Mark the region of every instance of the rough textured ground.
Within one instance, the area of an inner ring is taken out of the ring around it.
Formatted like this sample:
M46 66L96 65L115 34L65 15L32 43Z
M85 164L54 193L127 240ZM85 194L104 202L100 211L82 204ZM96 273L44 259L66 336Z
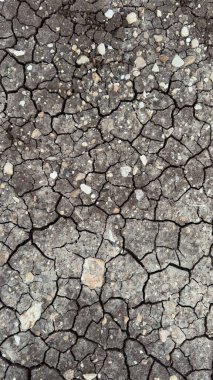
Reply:
M213 0L130 0L0 0L0 91L1 205L0 228L1 232L0 275L0 379L11 380L93 380L213 380L213 280L212 269L213 151L212 134L213 108Z

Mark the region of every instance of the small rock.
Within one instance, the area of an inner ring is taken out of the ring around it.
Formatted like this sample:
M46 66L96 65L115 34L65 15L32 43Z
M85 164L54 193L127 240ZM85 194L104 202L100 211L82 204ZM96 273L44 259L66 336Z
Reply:
M195 39L192 39L191 43L191 47L194 49L198 47L199 46L199 42L197 38L193 38Z
M11 175L9 176L13 175L13 165L9 162L7 162L4 167L3 172L4 170L4 174L9 175Z
M19 106L20 104L23 108L25 106L25 102L26 101L22 100L19 102Z
M146 63L144 59L142 59L144 58L140 56L138 57L137 57L135 61L135 65L137 69L141 69L145 67L146 65Z
M142 155L141 157L140 155L140 159L143 165L146 166L147 162L147 159L145 155Z
M159 335L161 342L165 343L167 339L170 334L170 332L166 330L162 329L159 331Z
M67 380L73 380L74 376L74 370L70 369L68 370L64 373L63 374L64 378Z
M76 61L78 65L83 65L89 63L89 58L87 56L83 55L82 55L76 60L78 61Z
M83 271L81 279L82 283L87 286L91 289L101 288L104 282L105 264L103 260L90 257L85 259L83 267Z
M136 13L134 12L129 13L126 17L126 21L127 19L128 24L130 24L130 25L138 21L138 17Z
M135 194L137 201L139 201L140 202L143 198L144 197L144 193L141 189L137 189L135 190Z
M162 12L159 10L157 10L157 17L160 17L158 18L162 17Z
M213 73L211 73L210 75L210 79L213 83Z
M185 58L185 66L187 66L193 64L195 61L195 57L193 56L189 56Z
M56 179L58 175L59 174L55 171L54 170L51 174L50 172L50 178L52 179Z
M132 170L130 166L125 166L120 168L121 174L123 177L127 177L131 171Z
M188 37L189 35L189 30L187 26L183 26L183 28L181 30L181 36L184 37Z
M81 191L88 195L91 194L92 190L91 187L85 184L81 184L80 187Z
M29 273L26 273L23 279L25 283L29 283L33 282L34 278L34 276L32 272L27 272Z
M104 54L105 56L106 51L105 44L104 43L100 43L97 48L98 53L103 56Z
M154 38L157 43L159 43L163 41L163 36L161 35L154 35Z
M202 105L199 103L198 103L194 106L195 110L201 110L202 109Z
M9 52L17 57L25 55L25 50L18 50L14 49L10 48L12 49L8 49Z
M169 380L178 380L177 376L173 375L171 376L170 376Z
M89 374L84 374L83 376L85 380L92 380L96 378L97 374L93 373Z
M21 325L21 330L23 331L27 331L27 330L32 328L37 321L38 320L40 319L42 308L41 309L42 303L38 302L34 302L30 308L22 314L19 317L19 318Z
M159 58L162 63L166 63L169 59L170 58L166 55L160 55Z
M114 92L118 92L120 88L120 83L114 83L113 86L113 90Z
M84 179L86 175L84 174L86 173L80 173L82 172L78 173L76 177L75 176L75 181L79 181Z
M95 84L96 83L97 83L101 81L101 77L96 73L94 73L96 72L92 73L92 78Z
M184 65L184 61L183 60L180 56L176 55L175 56L172 61L172 65L177 68L179 68L183 66Z
M32 138L35 139L39 138L41 135L41 131L40 133L39 129L34 129L31 135Z
M105 17L109 19L111 19L113 17L114 13L114 11L110 9L108 9L105 13Z
M155 63L152 69L153 72L159 72L159 68L157 64L158 63Z

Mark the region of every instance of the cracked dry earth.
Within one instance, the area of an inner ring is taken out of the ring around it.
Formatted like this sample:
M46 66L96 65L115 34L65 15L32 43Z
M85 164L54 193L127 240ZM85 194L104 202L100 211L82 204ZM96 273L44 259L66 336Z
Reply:
M213 286L212 265L213 155L212 132L213 108L213 2L192 0L113 0L0 0L0 52L1 204L0 227L1 234L0 270L0 380L93 380L213 380Z

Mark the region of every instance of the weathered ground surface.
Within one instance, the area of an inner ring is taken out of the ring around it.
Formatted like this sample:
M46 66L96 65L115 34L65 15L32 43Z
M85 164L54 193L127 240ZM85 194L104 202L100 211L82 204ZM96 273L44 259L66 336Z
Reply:
M213 108L213 1L163 0L0 0L0 92L1 204L0 227L1 231L0 272L0 379L11 380L93 380L212 380L213 338L213 280L212 269L213 151L212 134Z

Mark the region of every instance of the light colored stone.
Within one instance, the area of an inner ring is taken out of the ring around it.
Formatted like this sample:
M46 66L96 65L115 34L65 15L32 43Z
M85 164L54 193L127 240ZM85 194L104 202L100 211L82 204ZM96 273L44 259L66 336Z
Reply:
M167 339L170 334L170 332L166 330L162 329L160 330L159 331L159 335L161 342L165 343Z
M141 155L140 158L141 161L144 166L146 166L147 163L147 159L145 155Z
M184 38L189 36L189 30L187 26L183 26L183 28L181 30L181 36L184 37Z
M25 274L23 278L23 279L25 283L29 283L33 282L34 278L34 276L32 272L29 272Z
M210 79L213 83L213 71L210 75Z
M22 314L19 317L20 322L21 326L21 331L26 331L29 329L31 329L40 318L42 310L41 305L42 307L42 303L38 302L34 302L30 308Z
M166 63L169 59L170 58L166 55L160 55L159 58L162 63Z
M195 57L193 56L187 56L185 59L185 66L187 66L193 64L195 61Z
M75 176L75 181L79 181L84 179L86 175L84 174L86 173L78 173L76 177Z
M85 380L92 380L96 378L97 374L93 373L89 374L84 374L83 376Z
M97 48L98 53L103 56L105 55L106 51L105 44L104 43L100 43Z
M123 177L127 177L131 171L133 169L129 166L125 166L120 168L121 174Z
M67 380L73 380L74 376L74 370L70 369L66 371L63 375L63 377Z
M13 165L9 162L7 162L4 166L4 170L3 168L4 174L9 175L11 175L9 176L13 175Z
M83 271L81 279L82 283L87 286L91 289L101 288L104 282L105 264L103 260L90 257L85 259L83 267Z
M142 58L144 57L138 56L135 61L135 66L137 69L141 69L145 67L146 65L146 63L144 59Z
M25 50L18 50L14 49L10 48L12 49L8 49L9 52L17 57L25 55Z
M80 187L81 191L88 195L91 194L92 190L91 187L85 184L81 184Z
M137 201L141 202L140 201L144 198L144 193L141 189L137 189L135 190L135 194Z
M156 62L153 66L152 71L155 72L159 72L159 68Z
M157 10L157 17L160 17L158 18L162 17L162 13L161 10Z
M24 107L25 105L25 101L23 100L22 99L19 103L20 106Z
M58 175L59 174L55 171L54 170L51 174L50 172L50 178L52 179L56 179Z
M96 73L94 73L96 72L92 73L92 78L95 84L96 83L97 83L101 81L101 77Z
M105 13L105 17L109 19L111 19L113 17L114 13L115 12L111 9L108 9Z
M77 60L77 64L79 65L83 65L89 63L89 58L87 56L83 55L81 55Z
M40 133L39 129L34 129L31 135L32 138L35 139L39 138L41 135L41 131Z
M173 59L172 62L173 67L178 68L182 67L184 65L184 61L183 60L180 56L176 54Z
M154 40L158 43L159 43L163 41L163 36L161 35L154 35Z
M191 43L191 47L194 49L198 47L199 46L199 42L197 38L193 38L195 39L192 39Z
M126 19L129 25L130 23L130 25L138 21L138 17L136 13L135 12L131 12L127 15Z
M178 377L175 375L171 375L173 376L170 376L169 380L178 380Z

